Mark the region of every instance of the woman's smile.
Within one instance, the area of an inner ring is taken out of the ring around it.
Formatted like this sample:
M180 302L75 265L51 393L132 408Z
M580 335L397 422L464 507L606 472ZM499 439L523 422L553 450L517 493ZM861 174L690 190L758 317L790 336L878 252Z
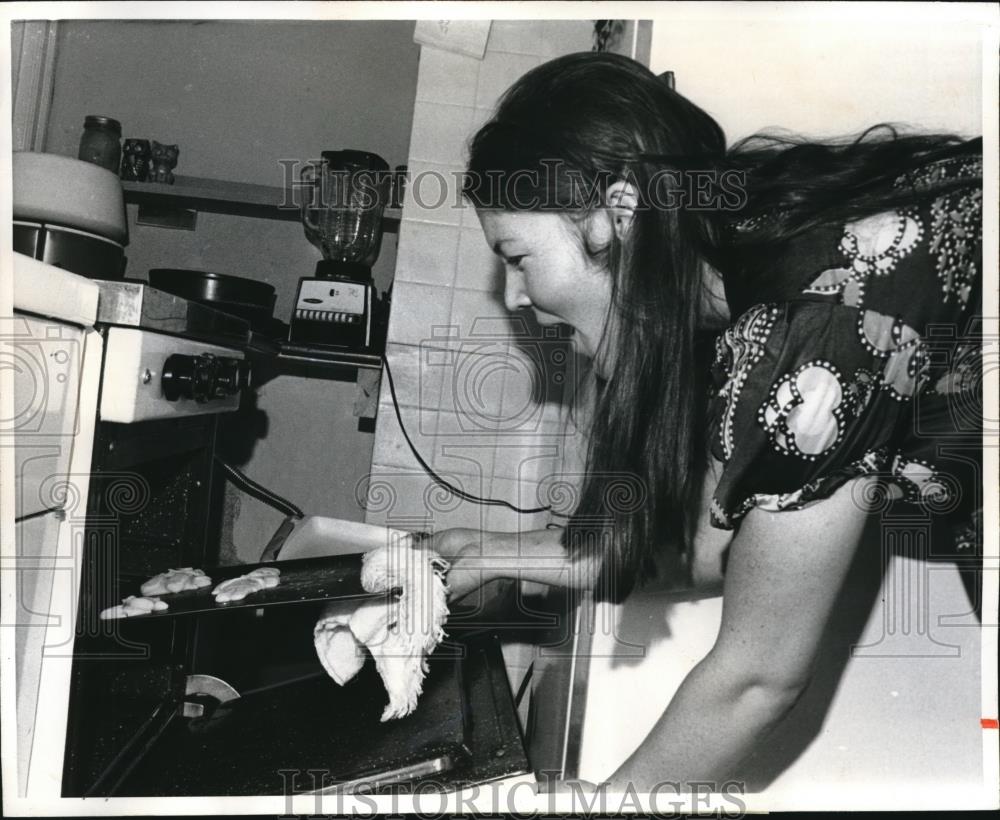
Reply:
M612 281L609 271L589 257L573 227L562 214L549 212L510 211L484 208L478 214L487 242L504 263L505 280L504 303L510 311L531 309L540 326L567 325L576 351L592 359L597 358L611 302Z

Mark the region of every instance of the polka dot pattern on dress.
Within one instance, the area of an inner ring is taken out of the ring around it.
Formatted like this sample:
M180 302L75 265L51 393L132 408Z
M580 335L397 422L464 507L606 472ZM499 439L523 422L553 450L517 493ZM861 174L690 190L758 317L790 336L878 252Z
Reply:
M772 447L776 452L791 454L812 462L836 446L842 439L844 430L843 377L837 367L829 360L816 359L805 363L796 370L780 379L771 387L768 397L758 410L758 423L768 434Z
M718 394L724 401L723 417L718 432L725 461L733 450L733 432L736 409L745 383L753 369L765 355L767 341L780 314L779 306L772 304L762 304L753 307L740 316L735 323L716 340L716 371L724 375L725 381Z
M914 250L924 236L924 227L915 209L906 209L880 212L864 218L846 223L840 245L840 249L847 259L851 270L862 278L871 275L883 276L890 273L900 261Z
M897 317L889 316L870 309L858 312L857 327L860 340L867 350L884 361L882 368L881 384L896 401L908 401L916 394L923 381L922 377L926 371L926 350L920 334Z
M930 249L936 256L937 273L945 303L954 297L963 305L968 303L973 281L978 271L980 248L975 238L982 221L982 190L978 189L957 192L934 199L930 210L932 219Z
M709 512L715 525L733 529L755 507L773 511L801 508L821 501L858 475L880 478L871 503L889 505L905 499L956 528L966 522L978 498L982 433L981 143L957 147L952 159L931 163L899 178L895 184L918 193L912 202L861 218L820 225L795 236L772 257L748 255L744 266L723 274L733 298L734 326L716 342L712 452L723 464ZM736 223L736 242L743 231L779 236L783 214L778 211ZM956 542L966 552L981 549L981 527L968 526ZM968 458L950 458L940 446L960 441ZM767 326L762 304L776 311L775 325Z

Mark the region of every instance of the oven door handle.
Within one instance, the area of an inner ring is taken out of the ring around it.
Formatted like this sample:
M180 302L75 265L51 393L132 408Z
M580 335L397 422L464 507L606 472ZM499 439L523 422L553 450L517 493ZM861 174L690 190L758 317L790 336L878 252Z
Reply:
M300 516L288 515L277 529L264 549L260 557L261 562L277 561L281 549L295 528L297 522L301 520Z

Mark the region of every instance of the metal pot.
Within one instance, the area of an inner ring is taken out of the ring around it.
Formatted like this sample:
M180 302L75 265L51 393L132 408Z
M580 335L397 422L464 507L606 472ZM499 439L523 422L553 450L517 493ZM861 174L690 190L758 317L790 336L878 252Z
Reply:
M270 334L278 323L272 318L276 297L275 288L270 284L257 280L205 271L185 269L158 268L149 270L149 283L153 287L193 301L199 302L222 311L248 320L253 330Z
M53 154L29 152L13 152L13 215L15 220L63 226L96 235L123 246L129 244L123 192L118 175L89 162Z

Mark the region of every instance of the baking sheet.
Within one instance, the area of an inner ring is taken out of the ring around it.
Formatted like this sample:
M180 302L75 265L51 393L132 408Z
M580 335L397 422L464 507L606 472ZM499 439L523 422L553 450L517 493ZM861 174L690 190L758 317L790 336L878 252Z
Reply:
M362 599L385 597L386 593L368 593L361 584L362 553L229 566L203 570L213 583L200 589L160 595L156 597L169 605L167 609L115 620L133 622L173 617L297 603L318 602L327 600ZM241 600L218 604L211 591L225 580L241 576L261 567L274 567L281 571L279 586L252 593ZM122 595L141 595L138 582L135 589L121 589Z

